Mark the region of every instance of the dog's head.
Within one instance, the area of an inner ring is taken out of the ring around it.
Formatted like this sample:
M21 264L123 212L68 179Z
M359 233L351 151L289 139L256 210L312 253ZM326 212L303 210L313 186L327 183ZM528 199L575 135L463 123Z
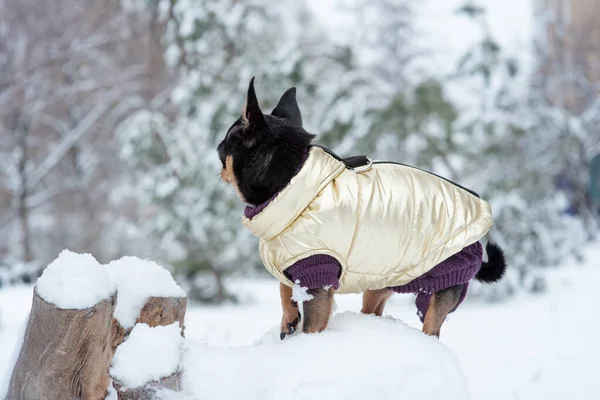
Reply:
M228 130L224 139L218 146L217 150L222 166L221 177L233 186L242 200L251 205L258 205L268 200L287 185L290 180L301 167L306 157L307 151L314 136L305 131L302 125L302 117L296 99L296 89L292 87L284 93L271 114L262 114L254 88L254 77L249 84L246 102L241 115Z

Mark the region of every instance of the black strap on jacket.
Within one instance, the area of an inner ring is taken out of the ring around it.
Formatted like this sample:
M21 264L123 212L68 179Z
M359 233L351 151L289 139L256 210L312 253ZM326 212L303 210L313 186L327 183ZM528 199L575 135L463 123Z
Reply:
M311 146L320 148L335 158L339 161L343 162L348 169L354 170L358 170L362 168L366 168L372 166L373 162L370 158L364 155L352 156L344 158L339 156L331 150L323 146L319 145L313 145Z
M396 162L380 161L373 162L370 158L364 155L352 156L344 158L339 156L331 150L323 146L314 144L311 146L320 148L338 160L344 163L347 169L352 170L358 173L366 171L374 164L393 164L405 166L411 168L417 169L440 178L464 190L477 197L480 197L478 193L459 184L451 180L431 172L424 170L420 168L405 164Z

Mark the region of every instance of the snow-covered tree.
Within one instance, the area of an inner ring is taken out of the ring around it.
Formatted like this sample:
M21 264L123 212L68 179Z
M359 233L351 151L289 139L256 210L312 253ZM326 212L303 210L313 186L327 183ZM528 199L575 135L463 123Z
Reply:
M113 138L115 125L139 104L140 94L150 95L161 82L160 65L155 65L154 74L149 74L145 64L152 54L148 38L149 11L125 9L121 0L112 0L99 4L87 4L77 1L55 1L5 0L0 5L0 138L0 243L0 255L28 262L33 260L48 261L66 247L76 250L93 252L103 260L115 255L112 245L119 239L104 236L108 224L119 220L121 216L108 199L126 175L119 168L119 159L115 155Z
M228 128L240 114L249 80L255 75L258 95L264 110L274 107L280 95L290 86L296 86L307 130L319 134L322 141L332 144L339 140L339 133L356 115L341 108L352 84L359 85L360 78L352 73L353 59L351 50L331 45L300 2L288 1L218 2L205 0L163 1L159 5L169 19L169 27L164 39L166 44L165 56L179 73L179 81L171 93L169 107L146 109L137 113L121 125L122 157L140 171L140 184L147 202L155 207L147 227L159 240L162 257L173 263L179 276L185 278L189 293L196 298L221 302L230 298L223 281L224 276L235 271L253 270L259 263L256 249L257 243L240 224L242 207L232 190L219 181L220 164L215 149Z
M595 155L600 153L600 68L597 61L598 54L597 37L600 32L594 13L577 12L572 17L566 13L567 7L557 7L545 10L540 7L537 11L539 18L539 26L544 33L537 38L536 51L534 55L537 69L531 92L531 101L532 111L547 134L548 139L558 144L562 150L555 161L556 168L553 172L556 187L567 199L566 211L582 220L586 228L586 234L590 237L596 236L599 220L599 216L591 200L588 186L590 162Z
M465 158L461 171L461 179L468 186L477 188L484 198L490 200L495 216L495 224L490 234L490 238L500 243L506 250L506 255L513 272L517 272L514 281L507 280L504 286L512 284L534 290L540 290L540 281L528 279L530 272L541 266L557 265L566 256L577 252L583 239L581 222L563 213L565 202L565 196L556 190L553 179L559 171L565 143L560 137L552 135L544 121L546 117L540 109L531 106L530 97L532 71L522 62L506 53L491 34L486 23L485 10L472 2L467 2L459 11L481 27L481 37L460 61L453 82L472 88L475 101L468 112L463 112L455 127L457 140L462 142L462 152ZM493 290L505 290L499 286Z
M536 267L556 264L570 254L576 253L582 239L581 221L563 214L566 203L565 195L556 190L553 178L561 171L562 159L573 157L563 150L568 146L562 135L548 133L552 124L550 110L532 106L530 99L532 70L527 66L528 54L517 57L507 53L493 36L487 24L485 8L469 0L456 11L465 17L465 23L475 24L479 32L472 45L458 61L455 70L450 76L422 73L415 66L428 55L412 45L410 15L417 5L410 2L390 2L382 0L366 3L364 18L375 15L379 24L368 31L369 57L366 63L373 77L371 86L377 88L380 101L366 113L370 123L367 135L359 142L366 151L379 157L399 160L443 175L477 191L493 205L496 223L489 237L504 246L515 277L491 295L501 295L509 292L512 286L526 286L530 289L540 289L539 282L528 278Z
M361 151L385 159L397 160L441 173L451 178L457 178L457 173L452 158L457 149L453 142L454 124L459 117L458 111L445 91L443 77L423 70L422 65L427 63L427 51L419 47L413 21L420 4L408 0L402 1L376 0L358 2L355 9L360 28L356 35L356 42L362 56L361 61L368 74L368 91L362 91L359 95L369 94L368 108L362 117L364 126L359 130L357 146Z

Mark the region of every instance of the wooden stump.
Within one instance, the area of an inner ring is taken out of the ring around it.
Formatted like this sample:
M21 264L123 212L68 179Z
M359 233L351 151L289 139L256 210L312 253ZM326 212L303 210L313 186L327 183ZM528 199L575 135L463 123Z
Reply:
M40 280L46 280L34 290L32 307L17 360L10 378L6 400L104 400L111 380L109 371L117 346L126 340L132 329L124 329L113 316L119 299L125 299L123 305L127 307L147 297L142 297L145 289L147 293L159 295L148 299L135 319L135 324L144 323L151 327L170 326L170 337L180 340L183 335L186 306L185 294L172 279L166 270L156 264L131 257L122 259L124 269L122 277L126 283L120 286L108 275L91 255L79 255L64 250L59 257L60 261L51 263ZM144 384L140 389L117 392L120 399L146 398L158 388L181 390L181 373L178 369L176 360L173 356L168 368L153 375L151 379L158 378L162 373L172 375ZM144 273L155 274L147 280L153 285L135 287L135 278ZM66 309L78 305L91 305L94 301L98 303L87 309ZM117 286L125 297L111 296ZM60 308L42 298L40 292L48 299L66 308ZM163 338L159 336L154 349L161 346ZM163 347L168 355L173 355L171 347ZM130 308L131 313L137 313L136 308ZM174 297L159 297L161 292L165 295ZM128 323L134 319L130 313ZM114 386L118 390L118 381Z
M116 302L116 295L87 309L60 309L44 300L34 291L33 303L22 346L10 380L6 400L69 400L73 399L98 400L105 398L109 380L108 369L113 356L112 339L112 317Z
M187 303L187 298L183 297L179 298L169 297L151 297L146 303L142 309L136 323L145 323L151 327L172 325L175 322L179 322L179 325L182 330L182 335L183 337L184 320Z
M181 329L182 336L185 337L184 332L184 321L187 303L187 298L183 297L150 297L141 310L139 315L136 320L136 323L145 323L151 327L172 325L174 322L178 322ZM113 319L113 347L115 348L124 341L127 335L131 332L132 328L126 329L122 327L116 319Z
M114 386L117 392L118 400L150 400L154 398L157 390L160 389L169 389L177 392L181 390L181 371L178 371L168 377L163 378L158 381L153 381L148 383L142 387L133 389L127 389L121 388L119 384L115 381Z
M141 310L135 324L142 323L146 324L152 327L163 326L167 326L177 322L181 330L181 336L184 337L184 319L186 311L187 302L187 298L183 297L150 297ZM113 381L113 386L117 392L118 400L125 400L152 399L157 388L164 388L176 391L181 390L181 370L168 377L165 377L158 381L149 382L142 387L133 389L125 389L117 381ZM128 329L123 328L115 318L112 322L113 330L113 354L117 347L126 340L133 327Z

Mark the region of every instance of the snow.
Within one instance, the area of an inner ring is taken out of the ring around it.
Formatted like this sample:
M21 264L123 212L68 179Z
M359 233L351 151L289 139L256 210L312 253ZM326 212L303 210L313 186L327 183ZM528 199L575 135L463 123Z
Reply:
M507 302L492 305L468 301L449 317L442 329L440 341L454 353L466 377L473 400L497 400L516 399L539 400L563 400L567 398L592 398L600 389L596 368L600 353L595 332L600 328L600 322L590 318L590 310L600 309L600 292L596 289L600 278L600 246L586 250L586 266L568 262L559 269L547 270L544 274L548 281L548 292L537 296L521 294ZM277 282L268 281L251 283L246 281L233 286L238 292L250 289L255 303L241 306L191 308L186 317L186 335L189 340L203 342L212 347L249 346L281 318ZM422 326L415 312L414 297L407 295L393 295L387 303L386 312L418 329ZM338 311L357 310L361 307L361 295L336 296ZM400 369L388 375L390 380L401 376ZM282 341L294 340L300 336L293 336Z
M426 64L420 66L436 76L446 76L453 71L459 58L479 35L478 26L455 12L459 7L465 4L465 0L430 0L419 3L418 7L413 7L415 30L414 44L427 51ZM533 14L534 0L507 0L500 2L496 0L477 0L476 4L484 7L486 11L486 19L490 32L503 47L511 52L529 50L535 29ZM350 43L355 32L356 19L348 5L338 0L310 0L306 3L333 40L340 43Z
M62 309L83 309L92 307L96 304L111 297L116 292L116 287L105 270L95 259L91 254L79 254L64 249L59 255L45 270L37 282L35 290L46 301L53 304Z
M139 387L148 382L155 381L171 375L177 371L181 355L182 343L181 330L177 322L167 326L158 326L152 328L145 324L136 324L128 338L117 349L110 370L111 377L129 389Z
M14 342L14 348L12 354L9 359L4 378L0 380L1 384L0 389L0 399L2 399L6 396L9 386L12 372L19 356L24 339L27 324L29 317L29 313L22 322L17 334L16 338L16 342Z
M310 301L313 297L312 295L307 293L308 289L308 288L300 286L300 281L296 280L295 284L292 287L292 299L297 302Z
M600 324L589 312L600 309L600 292L597 288L600 277L600 244L596 243L583 249L586 261L583 265L568 261L557 269L548 269L543 272L548 284L548 291L538 295L518 294L510 301L491 305L473 301L473 296L451 315L442 328L440 342L454 354L466 378L473 400L501 400L512 399L545 400L584 399L593 398L600 390L596 367L600 352L596 337ZM189 372L200 363L200 358L221 356L247 361L245 353L260 355L275 347L287 357L296 345L303 347L307 353L319 354L319 362L334 362L327 359L310 343L322 336L297 334L280 341L274 339L281 316L278 283L274 280L244 280L229 283L243 303L218 307L189 304L186 316L186 338L184 360ZM31 306L32 286L16 286L0 289L0 378L5 374L18 337L18 332ZM417 329L421 327L414 305L414 297L409 295L393 295L387 303L386 313ZM339 312L360 310L361 295L335 296ZM380 336L381 343L376 343L378 351L385 350L383 360L388 360L387 354L394 351L393 346L402 346L401 340L389 340ZM188 381L190 374L184 376L186 395L164 394L169 399L211 398L190 395L194 385ZM402 379L404 372L396 363L394 368L380 371L391 381ZM338 329L348 315L337 313L332 322L333 335L343 335ZM268 371L274 382L278 376L276 369L283 360L272 355L264 362L274 362L272 371ZM344 348L341 354L359 370L360 364L351 362L355 356L351 349ZM295 369L289 378L302 379L311 371ZM403 337L410 331L401 322L391 321ZM253 374L251 363L241 376L246 384L245 374ZM359 347L375 348L365 340ZM229 375L241 372L235 365ZM372 351L371 357L378 357L378 353ZM286 361L294 365L296 359ZM378 398L376 393L367 398ZM326 341L331 335L322 335Z
M475 23L471 22L463 15L456 13L457 9L465 4L465 0L429 0L416 10L415 22L417 34L417 45L424 49L428 50L427 59L432 72L436 72L441 75L449 75L455 67L458 59L478 38L480 34L480 27ZM494 0L479 0L475 3L485 8L486 12L486 20L491 34L499 43L502 47L511 53L520 52L521 57L525 56L526 51L530 48L533 35L534 23L531 0L508 0L501 2Z
M118 394L116 390L113 385L112 379L111 379L107 388L108 392L104 400L118 400Z
M110 276L117 285L118 289L117 303L114 316L124 329L129 329L134 325L142 308L150 297L186 297L186 293L177 284L167 270L153 261L144 260L136 257L127 256L109 263L106 268Z
M184 394L212 399L217 398L231 399L242 398L250 400L281 399L295 400L319 398L357 400L366 398L427 400L437 398L464 400L470 398L466 380L456 359L451 352L436 339L429 337L397 320L346 312L333 317L328 330L318 334L295 335L281 342L278 329L271 330L254 346L230 349L211 348L201 344L193 344L186 353L183 380Z
M411 9L413 13L411 20L414 32L409 44L422 56L414 58L409 66L408 75L416 82L427 76L445 80L455 72L460 58L481 38L481 26L456 11L465 4L466 0L428 0L410 5L411 1L404 1ZM506 55L515 56L518 61L522 79L526 79L527 75L535 67L533 40L536 34L535 0L478 0L474 2L485 9L485 23L490 34L498 43ZM370 62L371 49L356 41L356 30L357 18L353 13L351 4L337 0L308 0L308 7L315 15L318 21L326 30L331 40L338 43L351 43L357 49L355 54L362 63ZM477 79L461 79L457 82L447 81L445 85L445 92L458 107L464 111L471 108L479 111L480 90ZM530 87L524 84L518 86L526 90Z

